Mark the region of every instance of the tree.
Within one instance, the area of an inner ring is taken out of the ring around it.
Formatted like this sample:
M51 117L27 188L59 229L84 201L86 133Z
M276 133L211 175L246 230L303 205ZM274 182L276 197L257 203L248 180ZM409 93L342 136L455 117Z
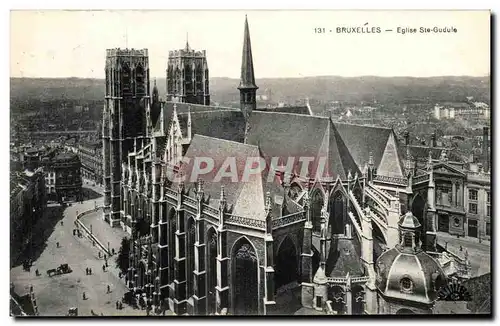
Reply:
M124 237L121 242L121 245L119 249L118 255L116 259L116 267L119 268L123 275L128 271L129 266L130 244L130 239L126 237Z

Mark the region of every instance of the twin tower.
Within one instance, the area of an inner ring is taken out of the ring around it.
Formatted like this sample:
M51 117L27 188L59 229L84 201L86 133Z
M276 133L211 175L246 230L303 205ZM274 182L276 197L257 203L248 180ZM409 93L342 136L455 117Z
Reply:
M147 126L151 124L154 126L160 110L158 91L155 81L152 93L150 89L149 57L147 49L108 49L106 53L105 76L105 102L103 110L102 137L103 144L104 198L104 219L113 226L120 224L121 214L121 192L122 162L126 162L129 153L148 144ZM169 52L167 75L167 89L166 101L210 105L209 74L205 50L197 51L191 49L187 41L185 48ZM240 106L246 121L256 106L256 94L257 88L255 81L250 36L247 18L245 17L244 37L240 83L238 87L240 94ZM147 114L150 107L150 115Z

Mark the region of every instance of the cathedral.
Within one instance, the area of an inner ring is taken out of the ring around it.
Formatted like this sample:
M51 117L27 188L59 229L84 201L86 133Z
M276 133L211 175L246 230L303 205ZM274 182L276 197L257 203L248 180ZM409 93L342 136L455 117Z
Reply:
M431 160L424 166L415 165L411 155L398 141L393 129L336 123L327 117L315 116L310 109L297 107L259 109L248 21L245 17L240 83L236 86L240 93L240 108L210 106L208 66L205 51L194 51L187 42L184 49L169 52L167 73L167 100L161 101L155 81L151 92L147 50L121 49L107 50L105 103L103 113L103 138L105 198L103 219L113 226L122 228L130 234L131 244L127 285L137 298L142 298L154 313L168 309L178 315L367 314L387 314L434 313L439 289L451 278L467 275L467 262L458 262L436 246L435 180L439 172L450 168L445 161L436 163ZM249 158L257 158L266 168L247 167ZM227 172L234 167L239 173Z

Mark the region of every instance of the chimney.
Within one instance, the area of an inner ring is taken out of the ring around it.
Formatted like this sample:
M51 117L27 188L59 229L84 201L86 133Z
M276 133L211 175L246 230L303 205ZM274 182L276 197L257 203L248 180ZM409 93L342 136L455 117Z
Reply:
M404 133L405 145L410 145L410 135L408 131L405 131Z
M483 168L485 172L488 172L490 163L489 152L488 150L489 146L489 128L487 127L483 127L483 133L482 148Z
M431 140L430 145L432 147L437 147L436 133L434 131L431 136Z

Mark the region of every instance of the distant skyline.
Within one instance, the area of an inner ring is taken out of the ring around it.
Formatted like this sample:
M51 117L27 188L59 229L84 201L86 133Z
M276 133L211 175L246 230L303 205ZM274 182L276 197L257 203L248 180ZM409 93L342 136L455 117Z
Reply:
M239 78L242 53L244 17L248 15L256 78L302 77L331 75L344 77L365 76L397 77L402 76L424 77L437 76L488 76L490 72L490 11L254 11L11 11L10 77L54 77L104 78L105 49L110 48L145 48L149 50L150 74L152 78L164 78L168 51L183 48L188 37L190 46L197 50L206 50L211 77ZM396 32L398 27L418 28L422 27L455 27L457 32L439 34L429 33L400 34ZM355 28L365 31L380 28L381 33L359 34L336 33L338 27ZM324 29L325 33L315 33L315 29Z

